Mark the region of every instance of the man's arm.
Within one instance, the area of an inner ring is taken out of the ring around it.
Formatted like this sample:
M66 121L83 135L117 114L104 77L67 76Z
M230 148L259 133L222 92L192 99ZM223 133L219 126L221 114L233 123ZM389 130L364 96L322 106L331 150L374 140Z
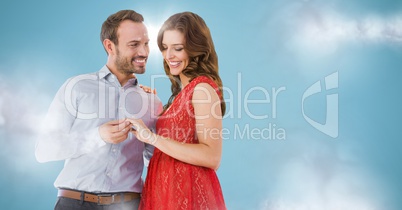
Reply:
M71 129L76 119L77 115L71 105L77 102L77 93L72 89L67 88L69 80L60 88L51 104L47 114L43 122L37 139L35 155L39 162L43 162L61 160L74 157L78 157L82 154L89 152L106 144L101 138L99 132L99 127L95 127L84 132L73 132ZM68 99L71 104L66 104L66 93L68 93ZM75 110L77 106L75 105Z

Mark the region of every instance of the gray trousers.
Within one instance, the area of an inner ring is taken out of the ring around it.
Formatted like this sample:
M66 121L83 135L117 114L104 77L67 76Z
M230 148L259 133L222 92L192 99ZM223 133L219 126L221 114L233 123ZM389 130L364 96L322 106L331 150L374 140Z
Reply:
M54 210L138 210L138 207L140 202L140 198L127 202L108 205L98 205L97 203L89 202L82 201L68 198L60 197L59 197L55 206Z

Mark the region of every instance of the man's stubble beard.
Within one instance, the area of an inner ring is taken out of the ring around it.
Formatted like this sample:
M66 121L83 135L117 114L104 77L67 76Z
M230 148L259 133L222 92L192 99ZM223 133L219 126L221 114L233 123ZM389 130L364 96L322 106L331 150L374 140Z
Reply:
M134 58L132 58L122 57L119 50L117 50L115 65L116 65L118 71L123 74L127 75L135 73L136 74L143 74L145 71L145 65L140 67L137 66L137 67L132 64Z

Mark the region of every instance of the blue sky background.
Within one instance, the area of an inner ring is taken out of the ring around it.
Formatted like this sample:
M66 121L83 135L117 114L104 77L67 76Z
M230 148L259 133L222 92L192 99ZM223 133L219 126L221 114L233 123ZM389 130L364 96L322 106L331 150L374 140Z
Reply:
M286 0L214 1L210 0L136 1L85 1L15 0L0 2L1 47L0 52L0 165L1 206L5 209L52 209L57 197L53 183L62 167L62 162L39 164L34 157L35 132L56 91L67 78L79 74L97 71L106 63L106 55L99 39L100 26L107 16L121 9L133 9L144 15L150 33L155 34L165 19L176 12L191 11L202 16L210 28L219 57L220 71L225 87L228 110L224 123L226 133L221 167L218 172L228 209L285 210L289 209L316 210L362 209L367 210L394 210L402 208L402 167L401 160L402 144L400 136L402 59L402 2L394 0ZM171 93L168 80L159 76L164 74L160 53L155 49L150 55L146 74L139 76L141 83L156 88L161 99L166 102ZM324 125L327 119L326 110L334 114L337 106L337 123L328 128L338 134L336 138L331 137L310 125L302 114ZM323 89L331 82L339 86L307 97L302 110L303 93L319 80ZM338 103L326 102L326 96L338 96ZM325 77L338 73L338 80L325 81ZM275 89L278 93L274 102Z

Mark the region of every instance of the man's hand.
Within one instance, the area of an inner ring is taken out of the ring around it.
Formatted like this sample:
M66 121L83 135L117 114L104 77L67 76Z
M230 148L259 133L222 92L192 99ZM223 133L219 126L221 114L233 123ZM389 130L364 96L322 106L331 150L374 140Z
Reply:
M117 144L125 140L128 136L128 132L130 131L131 127L131 123L125 120L126 119L121 119L119 120L114 120L106 123L100 126L99 129L100 136L104 141L108 143Z

